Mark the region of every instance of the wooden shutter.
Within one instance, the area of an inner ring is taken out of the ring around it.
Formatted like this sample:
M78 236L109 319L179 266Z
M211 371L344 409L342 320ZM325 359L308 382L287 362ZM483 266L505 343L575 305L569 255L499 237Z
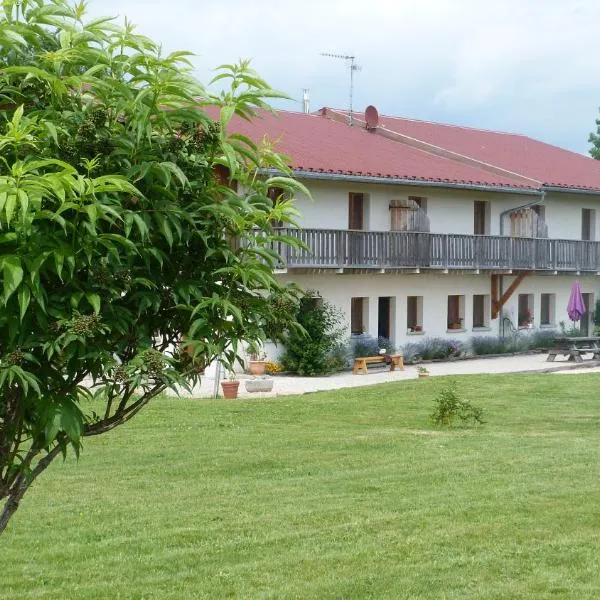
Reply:
M460 323L460 297L457 295L448 295L448 327L450 328L451 325Z
M351 298L351 334L363 334L363 299L361 296L356 298Z
M474 235L486 235L486 209L487 205L485 201L474 201Z

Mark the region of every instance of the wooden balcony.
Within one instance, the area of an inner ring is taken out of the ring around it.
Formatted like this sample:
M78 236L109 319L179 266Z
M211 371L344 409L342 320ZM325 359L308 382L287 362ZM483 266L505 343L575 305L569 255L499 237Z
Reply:
M392 231L388 232L283 228L279 233L295 237L307 246L307 250L298 250L279 243L274 249L283 256L286 268L413 269L515 270L542 271L577 271L600 272L600 242L557 239L527 238Z

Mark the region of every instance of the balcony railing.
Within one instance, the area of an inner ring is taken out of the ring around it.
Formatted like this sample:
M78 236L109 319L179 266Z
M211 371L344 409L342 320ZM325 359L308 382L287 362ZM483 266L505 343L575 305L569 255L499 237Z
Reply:
M547 271L600 271L600 242L557 239L527 238L393 231L389 232L283 228L279 233L295 237L304 243L308 249L294 249L282 243L273 248L281 254L287 267L360 268L489 269L508 269Z

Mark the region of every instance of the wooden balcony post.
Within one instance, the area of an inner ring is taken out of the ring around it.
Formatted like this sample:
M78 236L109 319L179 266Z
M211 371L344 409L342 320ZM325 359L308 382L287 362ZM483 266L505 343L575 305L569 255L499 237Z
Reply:
M335 261L339 268L343 267L345 263L345 255L344 234L344 230L337 230L335 236L335 245L336 243L335 252Z
M448 234L444 234L444 245L445 249L444 254L445 254L444 259L444 268L447 269L449 265L450 249L450 237Z

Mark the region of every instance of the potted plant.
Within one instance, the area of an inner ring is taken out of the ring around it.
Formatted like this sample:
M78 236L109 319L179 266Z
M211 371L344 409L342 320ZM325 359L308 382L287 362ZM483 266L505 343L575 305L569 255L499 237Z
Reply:
M221 382L223 393L225 399L236 399L238 396L238 390L240 383L236 376L235 372L232 370L230 370L228 376L228 380Z
M525 313L520 317L519 322L519 327L527 328L531 328L533 325L534 316L532 312L530 311L525 311Z
M251 342L248 347L247 351L249 356L248 367L249 373L253 375L263 375L265 371L266 354L257 342Z
M418 368L418 377L421 378L425 378L429 376L430 374L427 368L421 366L419 367Z
M449 323L448 328L449 329L455 330L462 329L462 324L463 320L464 319L460 318L456 321L452 322Z

